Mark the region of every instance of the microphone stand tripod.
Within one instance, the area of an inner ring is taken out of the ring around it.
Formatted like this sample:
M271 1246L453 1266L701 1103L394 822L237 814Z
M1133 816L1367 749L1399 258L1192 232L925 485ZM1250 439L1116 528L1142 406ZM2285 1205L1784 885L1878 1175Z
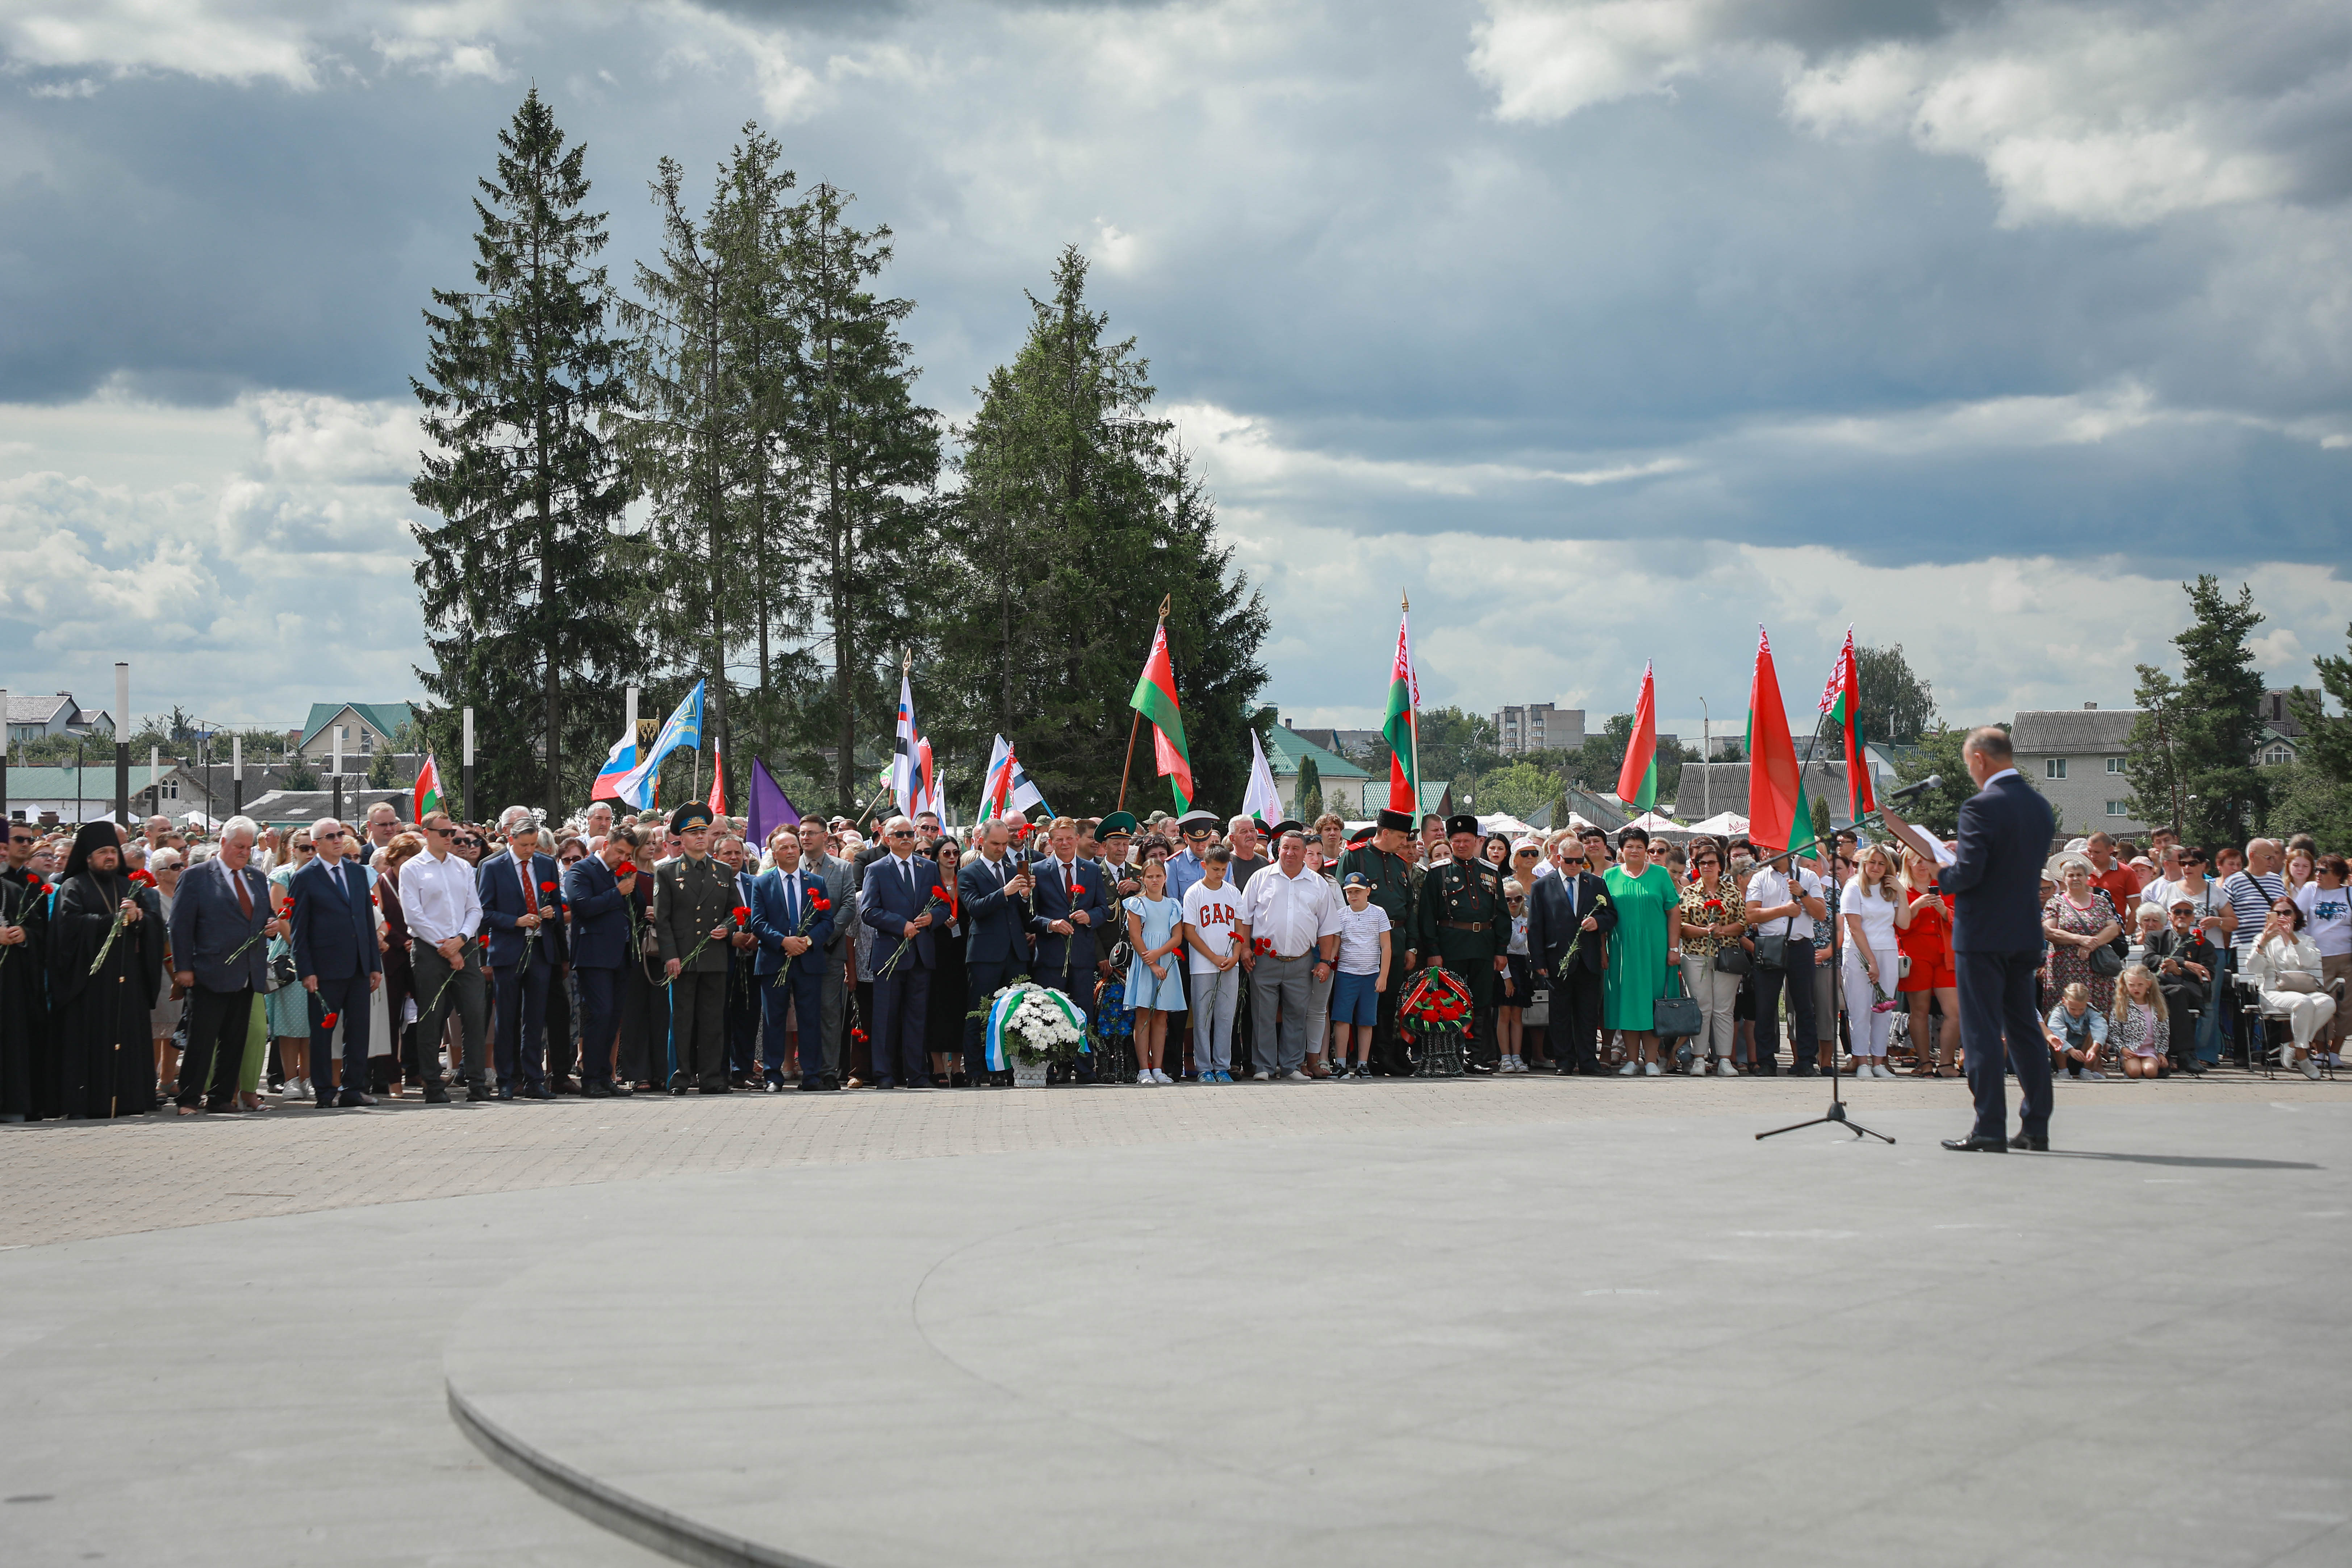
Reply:
M1837 1022L1843 1012L1843 973L1832 972L1832 1058L1830 1069L1832 1095L1831 1105L1822 1116L1755 1134L1757 1142L1817 1125L1841 1125L1859 1139L1876 1138L1893 1146L1896 1139L1865 1127L1851 1119L1843 1100L1836 1058ZM1801 893L1796 880L1801 874L1795 858L1800 851L1817 847L1822 841L1818 833L1801 844L1792 844L1789 849L1791 896ZM1882 813L1875 811L1864 814L1852 825L1857 829L1874 819L1883 820ZM1843 944L1833 928L1832 951L1838 953L1842 966ZM1822 725L1817 723L1814 751L1817 754Z

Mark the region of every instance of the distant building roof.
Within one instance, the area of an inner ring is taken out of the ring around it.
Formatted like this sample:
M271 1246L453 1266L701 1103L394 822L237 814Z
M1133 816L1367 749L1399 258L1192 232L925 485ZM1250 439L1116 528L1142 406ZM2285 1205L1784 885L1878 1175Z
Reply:
M21 694L11 691L7 698L5 721L12 724L46 723L52 720L60 708L74 708L74 700L68 694Z
M2124 752L2142 710L2132 709L2092 709L2020 711L2016 713L2011 737L2014 752L2037 755L2059 755Z
M404 702L362 703L355 702L313 703L304 726L300 744L307 748L335 718L347 708L352 710L364 721L388 740L394 736L402 726L409 722L414 715L413 705Z
M1729 812L1744 816L1749 816L1750 763L1684 763L1676 805L1695 819ZM1807 800L1826 799L1835 824L1850 823L1851 812L1844 762L1807 763L1801 770L1801 785Z
M2261 721L2278 736L2291 740L2302 738L2305 732L2288 700L2294 688L2264 690L2260 708ZM2317 698L2318 692L2309 694Z
M1310 757L1315 761L1319 775L1326 779L1367 779L1371 775L1342 755L1307 739L1300 733L1278 723L1270 727L1267 758L1270 769L1277 775L1295 775L1301 761Z
M242 813L268 826L314 822L335 808L332 790L289 791L273 790L246 803ZM391 802L400 821L406 822L413 794L410 790L348 787L343 791L342 808L345 817L362 816L369 808L380 802Z

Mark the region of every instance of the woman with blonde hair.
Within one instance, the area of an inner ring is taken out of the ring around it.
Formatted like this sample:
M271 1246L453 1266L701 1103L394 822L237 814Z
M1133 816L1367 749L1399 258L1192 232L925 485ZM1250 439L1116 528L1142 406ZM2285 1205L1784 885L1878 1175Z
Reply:
M2152 972L2140 963L2128 965L2118 977L2108 1036L2127 1079L2157 1078L2169 1041L2168 1008Z
M1853 877L1843 889L1839 916L1846 931L1843 971L1854 1076L1886 1079L1896 1077L1885 1062L1900 975L1899 931L1908 927L1912 918L1911 900L1896 879L1892 853L1884 845L1871 844L1858 851Z

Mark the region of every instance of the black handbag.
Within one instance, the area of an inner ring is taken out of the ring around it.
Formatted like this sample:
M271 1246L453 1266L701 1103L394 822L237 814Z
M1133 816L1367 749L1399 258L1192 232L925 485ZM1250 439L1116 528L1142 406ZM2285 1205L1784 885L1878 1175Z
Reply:
M1654 1001L1654 1031L1664 1037L1686 1037L1699 1036L1705 1027L1703 1012L1696 999L1682 994L1679 969L1670 969L1670 982L1674 994Z
M1712 967L1717 972L1745 976L1750 973L1754 965L1745 947L1735 938L1728 945L1718 947L1713 956Z
M1792 934L1794 916L1787 917L1782 933L1772 933L1759 930L1757 935L1753 966L1757 970L1777 972L1785 969L1785 951Z

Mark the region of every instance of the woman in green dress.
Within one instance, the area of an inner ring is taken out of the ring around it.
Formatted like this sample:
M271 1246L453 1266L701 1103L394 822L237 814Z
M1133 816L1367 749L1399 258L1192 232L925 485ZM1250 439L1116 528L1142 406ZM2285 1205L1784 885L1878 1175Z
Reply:
M1650 861L1650 837L1640 827L1627 827L1618 839L1620 863L1607 870L1602 880L1618 914L1604 979L1604 1029L1623 1031L1630 1054L1621 1074L1661 1075L1653 1011L1654 1002L1664 995L1671 965L1678 961L1679 894L1670 872Z

